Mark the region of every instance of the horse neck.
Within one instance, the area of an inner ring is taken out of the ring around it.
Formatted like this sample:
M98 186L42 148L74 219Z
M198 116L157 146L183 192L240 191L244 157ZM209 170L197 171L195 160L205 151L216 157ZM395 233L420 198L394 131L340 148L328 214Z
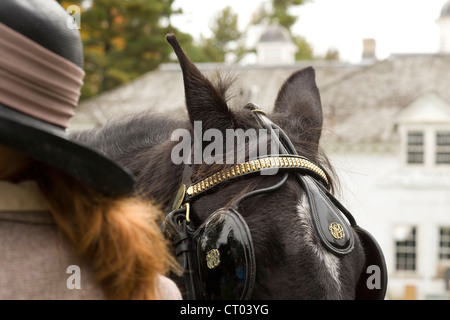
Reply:
M136 190L139 195L154 202L163 209L170 208L175 197L177 191L180 186L184 169L184 164L174 164L171 158L171 153L174 143L170 140L158 145L136 157L135 168L135 172L137 179Z

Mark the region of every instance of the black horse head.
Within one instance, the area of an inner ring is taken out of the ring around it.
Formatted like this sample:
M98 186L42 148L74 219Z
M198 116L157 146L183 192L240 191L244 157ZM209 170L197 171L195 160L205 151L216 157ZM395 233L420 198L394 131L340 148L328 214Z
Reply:
M187 112L195 135L191 148L190 182L193 189L187 192L189 211L189 224L199 227L206 236L197 241L197 264L199 281L208 282L215 278L231 278L226 272L235 272L237 261L230 270L223 270L215 277L206 278L200 274L210 273L206 267L201 270L206 255L221 256L215 247L202 255L203 245L198 242L218 242L217 237L223 236L224 212L233 216L236 231L231 228L228 232L229 241L241 237L250 238L252 252L255 258L254 272L250 299L355 299L367 266L366 255L358 231L349 227L344 228L348 240L338 244L328 233L333 232L332 227L345 225L339 207L347 213L351 224L358 228L353 218L321 184L316 182L321 174L327 188L333 190L332 170L326 157L319 148L323 120L320 96L315 80L314 68L307 68L294 73L285 81L276 97L272 113L268 115L251 104L243 108L231 109L228 104L226 95L229 84L221 80L214 84L204 76L186 55L172 34L165 37L172 46L179 60L183 74ZM265 166L269 157L286 153L308 161L307 170L314 179L304 177L305 170L300 174L281 174L282 168L301 166L294 157L291 163L270 166L276 171L264 175L258 169L251 170L262 174L250 175L241 173L240 166L253 158L258 167ZM248 197L253 191L266 189L271 191ZM212 212L216 216L217 209L222 217L209 222ZM241 148L245 151L244 160L239 160L237 154ZM265 145L262 154L251 154L251 150L261 150L260 145ZM234 233L247 231L251 235L237 237ZM230 243L222 243L226 251L233 250ZM200 128L202 141L195 130L196 126ZM243 197L247 199L236 205L235 201ZM281 128L281 137L272 133ZM230 206L240 213L227 211ZM275 185L280 185L275 191L269 188ZM243 140L240 136L236 132L244 133ZM274 143L281 147L273 148ZM280 183L282 177L287 181ZM212 296L221 295L213 292ZM198 157L199 151L203 157ZM204 283L203 288L209 285Z

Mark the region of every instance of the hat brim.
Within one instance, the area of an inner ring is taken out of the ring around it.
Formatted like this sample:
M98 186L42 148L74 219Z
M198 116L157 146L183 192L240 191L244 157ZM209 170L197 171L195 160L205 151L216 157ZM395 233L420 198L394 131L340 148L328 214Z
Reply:
M125 168L121 167L110 159L87 146L68 139L65 129L44 122L12 109L0 103L0 143L20 151L42 162L56 167L81 182L104 194L117 196L132 193L135 180L131 173Z

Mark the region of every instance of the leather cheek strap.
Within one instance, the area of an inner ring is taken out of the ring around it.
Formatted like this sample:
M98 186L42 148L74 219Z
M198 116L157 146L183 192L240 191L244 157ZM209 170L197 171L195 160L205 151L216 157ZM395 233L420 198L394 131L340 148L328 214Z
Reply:
M303 187L307 194L313 223L323 245L329 250L335 254L340 255L344 255L349 253L353 250L354 244L354 235L348 223L343 219L341 211L338 208L330 199L327 195L329 192L321 188L315 180L309 176L297 175ZM354 220L352 216L350 220Z
M163 228L165 231L167 237L172 241L174 248L176 257L183 269L183 274L179 274L178 276L182 276L186 287L186 299L191 300L197 299L197 287L198 280L194 271L197 270L196 261L194 253L194 245L192 241L193 230L190 229L186 221L186 207L181 208L173 211L166 216Z

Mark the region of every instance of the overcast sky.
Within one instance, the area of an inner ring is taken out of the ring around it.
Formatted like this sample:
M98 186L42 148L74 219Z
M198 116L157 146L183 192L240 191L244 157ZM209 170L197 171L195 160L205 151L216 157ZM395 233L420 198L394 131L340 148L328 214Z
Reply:
M304 36L314 49L316 54L323 54L330 48L336 48L340 53L341 59L352 62L357 62L361 59L362 47L362 38L375 38L377 45L377 57L381 59L387 58L391 53L426 53L438 51L439 32L436 23L443 6L448 0L311 0L310 2L297 8L294 12L299 18L292 30L294 34ZM172 24L198 39L200 35L210 36L209 26L215 14L228 5L238 14L241 31L245 29L253 13L261 3L268 2L267 0L176 0L174 4L175 9L181 7L186 14L173 18Z

